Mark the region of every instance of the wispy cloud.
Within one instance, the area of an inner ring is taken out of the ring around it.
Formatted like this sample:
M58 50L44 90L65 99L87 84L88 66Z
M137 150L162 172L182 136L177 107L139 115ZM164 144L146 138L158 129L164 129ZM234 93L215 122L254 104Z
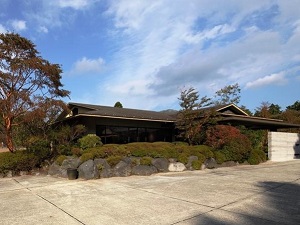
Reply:
M245 87L246 87L246 89L252 88L256 88L269 85L272 84L279 85L283 85L287 83L287 79L285 78L283 73L279 73L277 74L273 74L263 77L251 82L248 82Z
M296 12L300 13L299 9L292 9L292 16L285 13L290 8L294 8L292 4L278 3L269 0L252 2L236 1L219 2L219 4L213 4L209 1L190 1L183 7L179 2L166 0L152 2L138 1L120 1L112 1L107 13L113 17L117 35L122 36L122 42L123 46L120 51L115 53L111 67L117 68L112 75L113 79L106 84L107 96L114 96L118 94L132 98L142 94L131 90L139 90L142 86L144 99L141 107L153 108L159 105L166 105L171 97L176 101L179 87L190 84L205 92L214 92L211 87L218 89L225 85L238 82L243 87L249 88L261 85L272 85L284 82L288 79L281 75L270 75L280 71L282 67L290 65L290 59L297 59L300 50L298 26L295 22Z
M52 28L59 27L70 24L73 22L77 15L77 13L88 9L100 0L50 0L52 1L46 0L33 0L25 2L24 0L22 7L24 8L23 15L30 24L34 27L36 27L36 31L41 32L47 33ZM35 7L31 7L34 3Z
M103 59L102 58L94 59L89 59L85 57L84 57L76 62L75 63L72 70L71 70L70 74L75 74L98 73L102 72L104 68L105 63Z
M11 23L11 24L14 30L15 29L16 31L20 31L25 30L27 29L26 25L26 21L22 20L13 20Z
M48 33L49 29L48 31L47 27L43 26L40 26L38 30L39 32L44 33Z
M88 6L91 1L87 0L58 0L57 3L59 7L63 8L67 8L69 7L77 10L82 9L87 6ZM55 3L55 1L52 2Z

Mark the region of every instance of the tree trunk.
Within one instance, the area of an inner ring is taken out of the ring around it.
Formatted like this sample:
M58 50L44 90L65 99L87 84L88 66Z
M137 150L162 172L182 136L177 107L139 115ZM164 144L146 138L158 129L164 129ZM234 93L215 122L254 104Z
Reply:
M5 118L5 128L6 142L7 148L8 148L10 152L15 152L13 141L12 128L12 118Z

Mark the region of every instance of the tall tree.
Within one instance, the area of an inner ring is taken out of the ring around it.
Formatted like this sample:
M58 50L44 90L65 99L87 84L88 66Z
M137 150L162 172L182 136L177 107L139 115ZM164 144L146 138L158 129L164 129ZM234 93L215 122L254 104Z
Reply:
M300 101L296 101L295 103L291 105L286 107L288 110L293 110L300 111Z
M216 105L224 105L233 103L234 104L238 104L240 101L240 92L241 90L238 83L232 85L228 85L217 91L216 90L215 97L217 100L213 103Z
M268 110L271 115L278 115L282 113L281 108L278 104L274 104L272 103L269 107L269 109Z
M35 45L29 40L15 33L2 33L0 36L0 104L3 129L6 137L6 142L7 146L12 153L16 150L13 141L13 135L14 127L24 122L24 116L38 109L41 103L51 102L53 100L60 101L60 97L65 97L69 95L69 91L62 89L61 76L62 70L58 64L52 64L48 61L42 58L37 50Z
M115 107L119 108L123 108L123 104L122 106L121 102L117 101L114 106Z
M205 96L199 100L199 96L198 91L191 87L192 88L186 89L181 91L180 96L178 99L181 109L178 114L176 123L176 127L179 132L179 137L187 141L190 145L193 144L199 143L201 139L201 133L205 125L209 120L210 116L208 113L208 111L200 110L200 108L210 105L210 99Z
M269 111L270 103L268 102L262 102L260 106L256 108L254 115L255 116L259 117L270 118L271 115Z

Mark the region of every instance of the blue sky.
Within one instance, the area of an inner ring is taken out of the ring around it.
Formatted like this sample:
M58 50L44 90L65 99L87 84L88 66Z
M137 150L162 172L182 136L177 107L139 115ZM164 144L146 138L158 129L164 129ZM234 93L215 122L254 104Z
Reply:
M43 57L51 62L60 64L63 70L62 81L66 89L71 91L70 99L64 99L68 101L113 106L116 101L120 101L124 107L129 108L158 110L179 108L177 98L184 87L195 87L201 96L213 96L215 92L226 85L239 83L241 90L241 105L245 105L252 111L263 102L268 102L281 105L282 109L300 99L300 0L254 0L248 1L232 0L89 0L0 0L0 32L13 31L33 41Z

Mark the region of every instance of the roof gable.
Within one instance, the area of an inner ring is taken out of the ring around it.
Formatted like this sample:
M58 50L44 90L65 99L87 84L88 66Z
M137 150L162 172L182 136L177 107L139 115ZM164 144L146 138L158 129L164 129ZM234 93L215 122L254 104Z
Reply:
M230 105L220 106L215 110L218 112L224 114L231 114L235 115L250 116L247 113L234 104L228 104Z

